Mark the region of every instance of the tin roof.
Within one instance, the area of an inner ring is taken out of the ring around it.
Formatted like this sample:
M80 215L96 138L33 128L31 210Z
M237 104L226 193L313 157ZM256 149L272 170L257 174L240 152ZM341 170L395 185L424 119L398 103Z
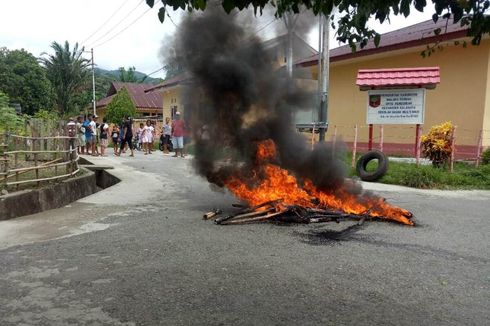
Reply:
M366 46L362 49L358 49L356 52L352 52L350 46L346 45L331 49L329 53L331 62L335 62L368 55L407 48L434 43L438 41L445 41L463 37L467 35L468 26L462 27L458 24L449 23L446 30L446 19L440 19L436 24L431 20L426 21L413 25L390 32L382 34L378 48L374 45L374 41L370 40ZM296 60L295 65L306 66L316 65L318 61L318 55L314 55L297 61ZM436 35L433 31L439 28L441 29L440 35Z
M358 71L356 83L361 89L384 87L409 86L420 86L428 88L434 88L436 84L440 83L440 72L439 67L418 67L414 68L401 68L379 69L362 69Z
M152 91L145 92L149 89L153 87L153 85L138 83L112 82L111 86L106 97L98 101L97 102L97 107L107 106L120 89L126 88L131 98L137 109L145 108L156 109L161 109L163 104L162 94L159 92L150 92Z
M157 85L152 86L145 90L145 92L150 92L155 90L169 87L177 85L183 82L188 80L190 78L189 74L185 73L183 73L168 79Z

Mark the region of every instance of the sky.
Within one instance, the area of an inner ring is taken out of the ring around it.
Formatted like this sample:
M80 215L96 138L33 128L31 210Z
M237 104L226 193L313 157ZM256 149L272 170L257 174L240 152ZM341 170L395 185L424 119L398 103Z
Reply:
M149 74L161 68L162 64L159 53L163 41L168 39L175 33L183 11L169 12L171 19L167 17L162 25L157 16L159 3L151 10L143 0L0 0L0 47L4 46L10 49L24 49L39 57L44 52L50 52L50 45L54 40L61 44L66 40L72 45L77 42L87 50L94 49L94 61L98 67L113 70L123 66L127 67L134 66L139 71ZM406 19L402 17L393 17L390 23L381 24L372 22L371 26L376 28L378 32L386 32L414 24L431 18L432 12L420 13L413 10L414 14ZM273 37L277 24L283 24L280 20L271 23L271 17L257 17L256 29L261 29L260 35L266 39ZM314 28L307 36L307 40L314 48L318 48L318 31ZM331 36L331 48L338 46L333 30ZM163 78L165 73L161 70L150 76ZM88 51L85 57L90 58Z

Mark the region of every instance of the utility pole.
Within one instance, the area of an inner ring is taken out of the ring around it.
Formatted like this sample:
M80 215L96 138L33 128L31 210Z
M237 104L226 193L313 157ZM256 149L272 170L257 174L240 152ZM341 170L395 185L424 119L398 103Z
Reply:
M325 134L328 127L328 103L329 69L329 37L330 21L329 17L323 14L319 14L319 48L318 71L318 87L319 109L318 116L319 138L320 141L325 141Z
M286 65L287 71L289 78L293 78L293 35L294 27L298 18L298 15L295 15L291 13L288 13L284 15L284 22L287 29L287 32L288 42L286 50Z
M94 55L93 48L91 48L91 56L92 74L92 79L93 93L92 91L93 99L93 114L96 115L96 104L95 85L95 74L94 59Z

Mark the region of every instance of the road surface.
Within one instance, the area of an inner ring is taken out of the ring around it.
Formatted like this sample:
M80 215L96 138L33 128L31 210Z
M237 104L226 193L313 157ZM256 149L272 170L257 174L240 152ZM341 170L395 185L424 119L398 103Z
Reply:
M217 206L231 212L234 200L229 194L212 190L206 182L192 172L191 160L168 157L159 152L146 156L139 154L134 158L95 158L96 162L115 166L111 172L123 179L119 184L62 208L0 223L0 325L354 325L487 325L490 318L490 191L423 191L384 185L366 185L392 202L413 211L417 218L418 227L410 227L387 223L373 222L341 232L353 223L284 226L269 224L219 226L201 219L203 213Z

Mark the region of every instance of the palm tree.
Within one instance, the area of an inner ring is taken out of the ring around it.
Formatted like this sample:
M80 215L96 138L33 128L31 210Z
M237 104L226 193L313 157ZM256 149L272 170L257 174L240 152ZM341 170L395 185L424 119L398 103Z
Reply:
M58 109L62 115L73 111L75 103L74 102L76 95L81 93L88 84L89 80L89 73L88 68L90 61L82 57L84 48L78 49L78 44L77 42L71 51L69 42L65 41L64 46L54 41L50 46L54 50L54 54L43 53L40 60L46 69L48 78L52 83L56 96L56 102Z
M134 65L133 67L129 67L127 71L124 67L119 67L118 72L119 70L119 75L118 77L119 81L124 82L141 83L141 79L140 81L136 76L135 71L136 71Z

